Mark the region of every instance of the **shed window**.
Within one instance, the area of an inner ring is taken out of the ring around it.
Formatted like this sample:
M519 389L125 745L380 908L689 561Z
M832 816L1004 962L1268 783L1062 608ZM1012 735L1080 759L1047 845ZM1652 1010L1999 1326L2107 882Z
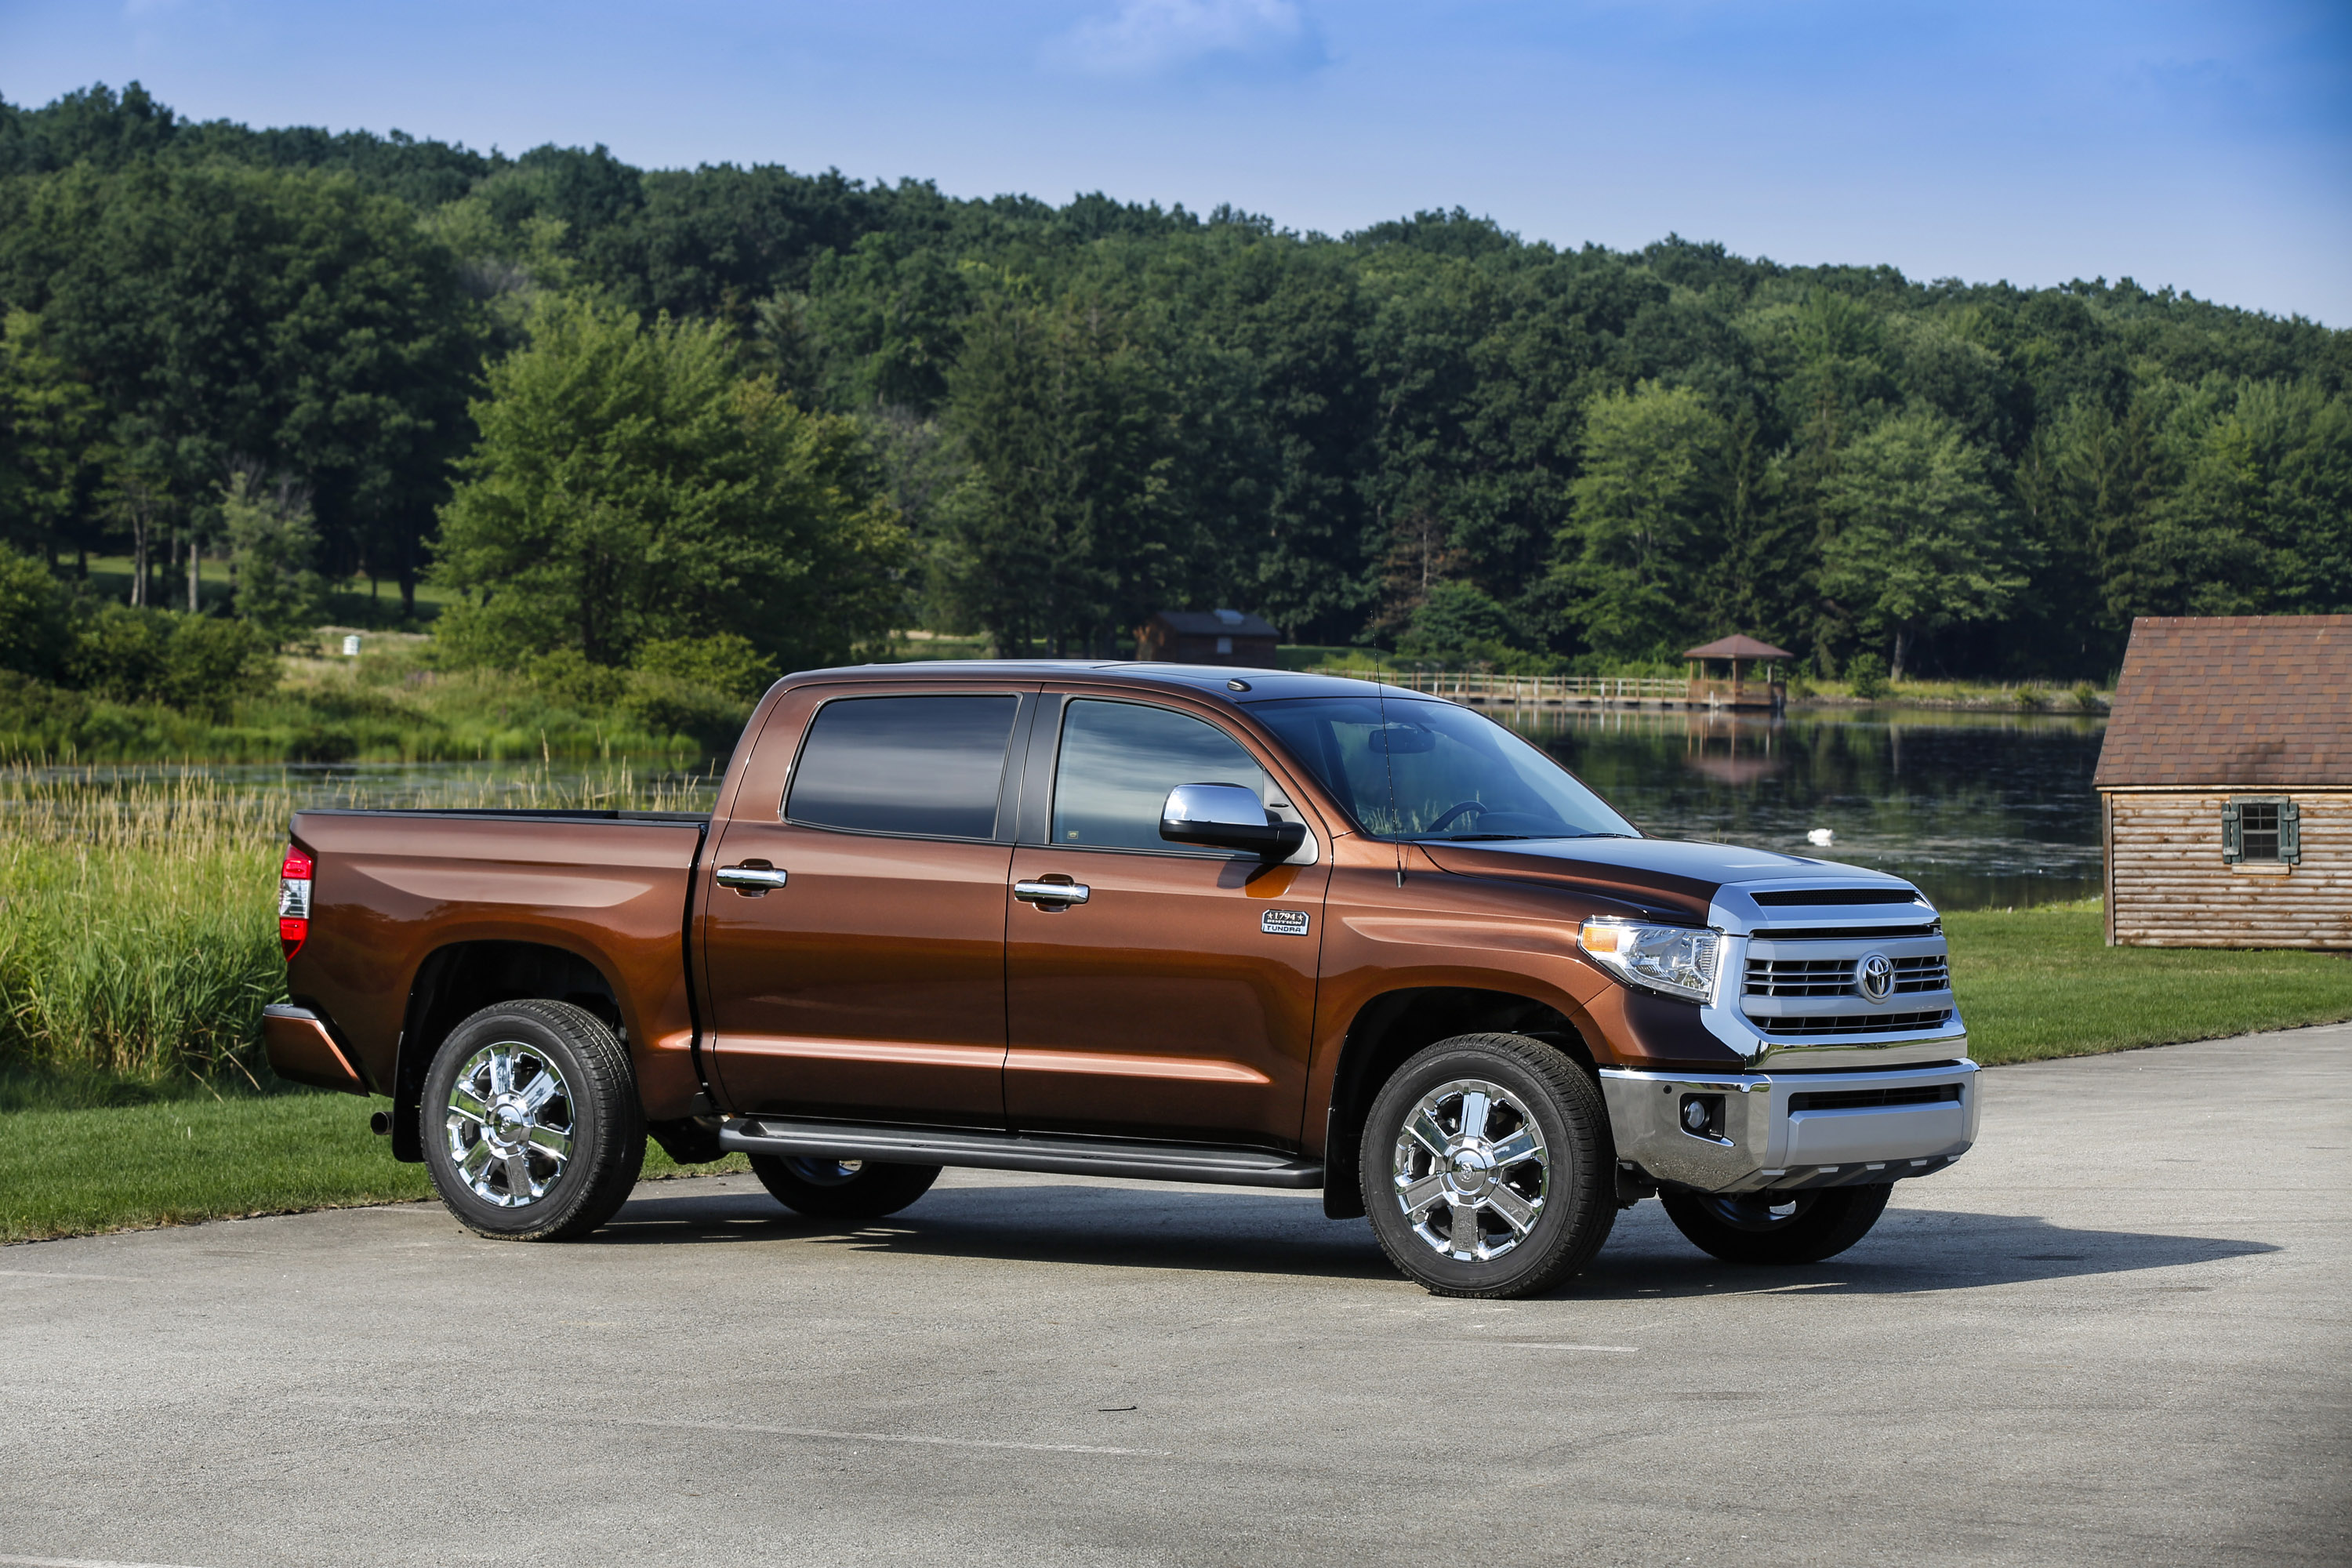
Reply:
M2224 856L2226 863L2299 863L2299 809L2293 800L2276 797L2243 797L2231 800L2223 809Z

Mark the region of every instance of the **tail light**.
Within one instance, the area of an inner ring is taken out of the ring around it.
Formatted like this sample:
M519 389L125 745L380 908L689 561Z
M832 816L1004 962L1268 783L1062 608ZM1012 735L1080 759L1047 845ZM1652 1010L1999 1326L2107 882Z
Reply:
M306 941L309 927L314 869L314 858L299 846L289 845L281 866L278 927L284 957L290 962Z

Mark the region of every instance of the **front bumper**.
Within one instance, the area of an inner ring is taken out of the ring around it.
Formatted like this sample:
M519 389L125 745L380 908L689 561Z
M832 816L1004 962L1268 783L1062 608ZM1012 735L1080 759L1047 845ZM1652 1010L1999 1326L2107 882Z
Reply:
M1621 1163L1662 1184L1717 1193L1801 1189L1883 1183L1945 1169L1973 1143L1979 1124L1977 1066L1964 1059L1924 1068L1685 1076L1605 1068L1599 1072ZM1695 1100L1705 1125L1696 1131L1685 1121Z

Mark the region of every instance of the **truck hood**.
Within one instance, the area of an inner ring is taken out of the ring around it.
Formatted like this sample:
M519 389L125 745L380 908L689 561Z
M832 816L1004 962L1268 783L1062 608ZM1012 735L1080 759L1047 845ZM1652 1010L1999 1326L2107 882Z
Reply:
M1416 846L1439 868L1455 874L1587 889L1637 904L1660 905L1703 921L1724 886L1785 880L1833 879L1845 887L1910 889L1911 884L1885 873L1838 863L1716 843L1651 838L1590 837L1480 843L1422 842Z

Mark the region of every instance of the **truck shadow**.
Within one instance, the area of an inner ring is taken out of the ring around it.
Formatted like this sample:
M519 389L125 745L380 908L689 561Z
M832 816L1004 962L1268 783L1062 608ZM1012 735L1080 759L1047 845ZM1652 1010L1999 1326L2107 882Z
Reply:
M1769 1291L1821 1295L1907 1295L2087 1277L2139 1274L2279 1251L2275 1244L2248 1239L2071 1227L2038 1216L1890 1207L1872 1234L1847 1252L1819 1264L1780 1267L1731 1266L1702 1253L1679 1234L1656 1204L1643 1204L1620 1217L1618 1227L1594 1263L1560 1294L1589 1300L1648 1300ZM2137 1288L2202 1292L2210 1284L2140 1282Z
M621 1246L802 1242L811 1247L1085 1267L1202 1270L1355 1279L1403 1285L1362 1221L1328 1221L1315 1195L1197 1188L1118 1186L1073 1180L942 1185L898 1215L850 1228L793 1215L755 1189L659 1193L636 1196L590 1244ZM1849 1252L1818 1265L1765 1268L1727 1265L1701 1253L1675 1231L1655 1202L1622 1213L1609 1243L1589 1268L1555 1295L1569 1299L1631 1300L1768 1291L1817 1294L1913 1294L2092 1276L2147 1273L2278 1251L2276 1245L2250 1239L2068 1227L2034 1216L1892 1207L1872 1234ZM2153 1288L2193 1292L2210 1287L2187 1282Z

